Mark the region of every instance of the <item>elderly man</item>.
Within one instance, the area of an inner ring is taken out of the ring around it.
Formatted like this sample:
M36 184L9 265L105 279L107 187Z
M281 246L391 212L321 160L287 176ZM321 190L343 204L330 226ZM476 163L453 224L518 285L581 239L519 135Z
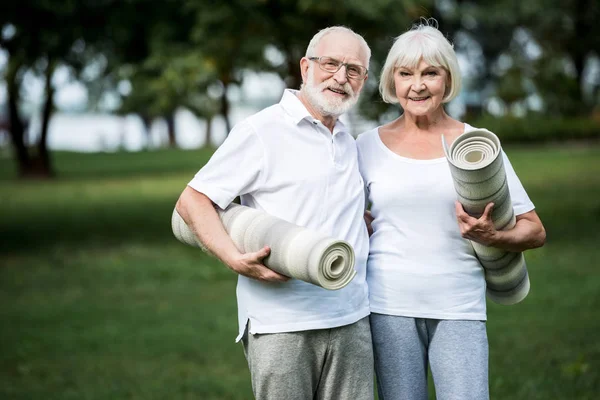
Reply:
M180 196L176 209L207 248L239 276L237 289L239 332L236 342L242 339L251 375L254 394L257 399L371 399L373 395L373 358L369 321L368 291L365 281L365 268L368 251L368 235L363 219L364 203L363 182L358 169L355 141L338 118L355 104L367 78L370 50L363 37L344 27L331 27L320 31L312 39L300 64L303 83L300 91L286 90L280 102L253 115L236 125L212 158L194 177ZM226 233L215 209L227 207L239 195L242 203L298 225L317 230L332 237L348 241L355 250L357 275L350 284L341 290L329 291L302 281L288 278L265 267L261 262L270 252L269 246L255 253L241 254Z

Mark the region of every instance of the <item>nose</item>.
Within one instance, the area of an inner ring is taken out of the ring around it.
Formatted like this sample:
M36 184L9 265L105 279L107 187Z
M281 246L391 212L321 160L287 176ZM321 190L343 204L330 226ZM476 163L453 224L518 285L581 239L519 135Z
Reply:
M420 91L424 89L425 83L421 76L419 76L415 75L413 79L412 85L412 89L415 91Z
M342 65L340 69L333 75L333 77L338 84L343 84L347 82L347 75L346 66L344 65Z

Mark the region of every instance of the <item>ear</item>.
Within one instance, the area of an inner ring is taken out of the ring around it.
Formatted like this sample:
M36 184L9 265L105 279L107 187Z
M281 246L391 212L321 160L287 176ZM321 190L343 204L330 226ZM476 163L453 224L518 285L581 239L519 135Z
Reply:
M304 84L307 80L308 76L308 72L310 61L307 57L302 57L300 61L300 70L302 78Z

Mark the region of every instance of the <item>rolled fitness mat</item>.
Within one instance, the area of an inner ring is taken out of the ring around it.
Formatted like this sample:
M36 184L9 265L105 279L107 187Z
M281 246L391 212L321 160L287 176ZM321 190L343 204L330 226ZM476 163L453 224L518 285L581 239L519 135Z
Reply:
M480 217L488 203L493 202L492 218L495 228L499 230L511 229L516 223L504 167L500 141L494 133L484 129L479 129L461 134L449 147L442 135L442 142L445 154L448 161L459 201L467 213L476 218ZM528 295L530 283L523 253L508 252L504 250L487 246L471 241L476 255L484 268L487 287L487 297L499 304L510 305L520 302Z
M316 231L298 226L255 209L233 203L224 210L216 209L226 230L236 246L242 253L255 252L267 245L272 251L263 261L264 265L281 274L294 278L331 290L336 290L344 287L356 276L354 250L347 242L331 238ZM207 251L175 209L172 215L172 230L177 240L194 247L199 247Z

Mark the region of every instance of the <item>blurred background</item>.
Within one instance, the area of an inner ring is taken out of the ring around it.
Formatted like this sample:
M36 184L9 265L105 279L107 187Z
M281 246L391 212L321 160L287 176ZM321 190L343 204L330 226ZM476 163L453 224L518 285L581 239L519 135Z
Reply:
M234 274L206 254L178 243L170 232L170 215L180 192L239 120L278 101L285 87L300 87L299 62L311 37L321 28L343 24L363 35L373 50L369 76L358 107L343 118L355 135L399 116L399 109L381 102L377 89L379 72L394 39L422 17L437 19L441 31L454 43L465 83L461 95L446 107L452 116L497 133L549 233L546 247L526 253L532 286L530 296L518 306L502 307L489 302L490 388L493 399L595 399L600 389L600 324L597 310L600 306L600 57L600 4L597 0L495 1L429 0L318 1L314 0L236 0L216 2L203 0L23 0L2 2L0 15L0 399L248 399L253 397L241 345L233 344L237 329Z

